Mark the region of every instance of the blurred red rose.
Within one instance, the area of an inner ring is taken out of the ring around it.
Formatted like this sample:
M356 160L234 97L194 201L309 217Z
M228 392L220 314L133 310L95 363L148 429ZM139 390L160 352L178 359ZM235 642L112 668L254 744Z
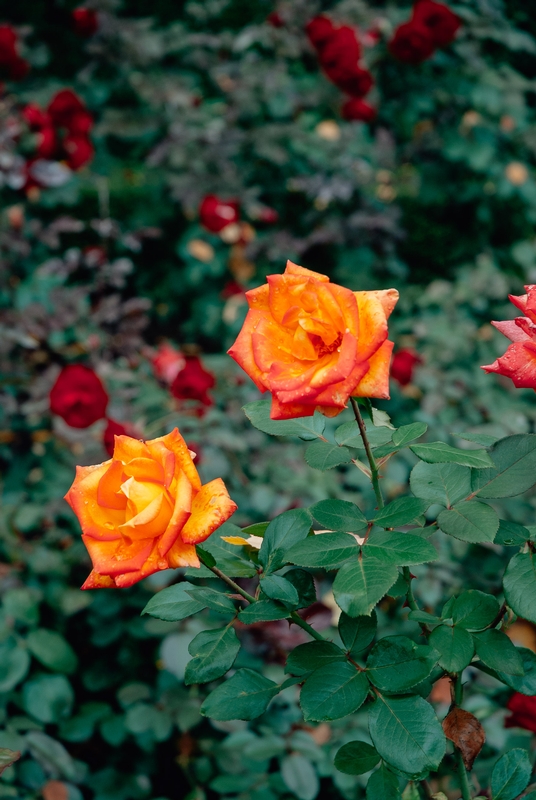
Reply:
M62 127L69 128L73 117L75 114L86 110L83 102L73 90L69 89L63 89L55 94L50 103L47 110L54 127Z
M389 44L389 50L394 57L403 62L413 64L417 64L422 62L431 56L435 49L435 42L429 28L423 24L413 20L399 26L396 30L394 36Z
M155 354L151 360L154 372L156 377L169 385L172 384L176 376L185 367L185 357L181 352L165 341L164 343L160 344Z
M49 115L44 111L35 103L31 103L22 108L22 116L25 121L32 131L36 131L46 127L52 127L52 121Z
M93 159L94 149L92 143L86 136L70 134L63 139L63 147L68 165L72 170L76 171Z
M93 126L93 116L85 109L73 113L67 125L69 132L74 135L81 135L86 136L90 133Z
M27 61L20 57L17 51L17 34L10 25L4 24L0 26L0 69L5 76L13 80L20 80L25 77L29 70L30 66Z
M418 24L422 25L427 28L431 36L436 47L444 47L451 43L454 39L457 32L461 25L460 19L446 6L433 0L418 0L415 4L413 11L413 20Z
M126 435L130 435L130 429L124 425L112 419L108 418L106 427L103 434L103 444L106 451L111 458L113 455L115 443L115 436Z
M342 117L349 121L356 121L371 122L376 118L377 112L375 108L361 98L351 98L344 103L341 110Z
M75 33L83 37L90 37L94 35L98 28L98 18L95 10L84 7L78 7L72 11L72 20Z
M204 368L200 359L196 356L186 356L184 366L177 374L170 388L172 395L179 400L195 400L206 406L212 406L214 401L207 391L215 386L215 379L213 375Z
M308 22L305 29L309 39L315 48L319 49L329 38L332 34L335 28L331 20L324 15L319 15Z
M277 11L274 11L269 14L267 18L267 22L274 27L279 28L284 27L284 21L281 16Z
M371 89L373 82L370 72L357 64L361 54L361 49L356 29L348 25L336 26L325 16L321 15L312 19L306 26L307 35L317 50L320 64L327 76L338 88L354 97L362 97Z
M394 353L391 365L391 377L395 380L402 386L406 386L412 381L414 369L417 365L422 363L422 359L417 352L409 348L403 348Z
M279 217L278 212L274 209L270 207L263 207L260 211L258 215L258 221L265 224L274 224L278 221Z
M45 127L36 133L37 139L37 147L36 152L38 157L45 159L52 159L57 151L58 142L55 130L50 127Z
M507 708L513 713L505 719L504 726L507 728L516 727L520 727L536 733L536 696L526 696L517 692L512 695L507 704Z
M221 293L221 295L225 300L233 296L241 295L245 295L245 289L241 284L236 281L231 280L226 283Z
M225 201L214 195L206 195L199 208L199 215L201 224L208 230L214 233L218 233L230 224L237 223L239 219L239 204L235 201Z
M104 417L109 400L108 395L100 379L92 369L81 364L75 364L64 367L51 390L49 398L51 412L63 418L68 425L75 428L86 428Z

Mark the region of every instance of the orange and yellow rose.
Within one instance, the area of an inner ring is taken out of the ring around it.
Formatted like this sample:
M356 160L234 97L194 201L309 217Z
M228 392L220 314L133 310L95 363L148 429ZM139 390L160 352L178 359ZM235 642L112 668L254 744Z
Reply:
M327 276L309 270L288 261L284 274L267 276L268 283L246 293L249 309L244 325L235 343L228 352L252 379L261 391L269 390L272 394L271 419L284 419L312 415L316 409L327 416L336 416L345 408L350 396L389 398L389 367L393 343L388 340L387 320L399 298L396 289L354 292L330 282Z
M216 479L202 485L190 451L176 428L167 435L144 442L124 435L116 436L113 458L99 465L77 468L76 477L65 498L78 517L83 533L82 537L93 563L93 570L82 588L126 587L159 570L186 566L200 567L195 545L205 540L235 512L237 506L230 498L222 479Z

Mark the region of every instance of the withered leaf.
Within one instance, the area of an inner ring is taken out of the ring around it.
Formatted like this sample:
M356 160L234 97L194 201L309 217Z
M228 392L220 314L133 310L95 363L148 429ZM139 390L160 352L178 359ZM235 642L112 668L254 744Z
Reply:
M463 709L455 707L449 713L443 721L442 726L446 737L454 743L456 747L460 750L466 769L471 770L474 762L485 742L485 735L483 727L474 715Z
M21 757L21 753L19 751L15 751L5 748L0 748L0 775L8 767L10 766Z
M68 800L69 792L67 785L61 781L55 780L49 780L42 789L42 797L46 800Z

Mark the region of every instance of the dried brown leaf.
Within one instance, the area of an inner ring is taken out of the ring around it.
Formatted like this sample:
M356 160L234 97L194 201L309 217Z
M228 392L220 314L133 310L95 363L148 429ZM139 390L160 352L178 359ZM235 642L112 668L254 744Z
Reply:
M467 770L471 770L474 762L480 751L485 741L485 735L483 727L474 715L463 709L455 707L449 713L442 723L443 729L447 738L452 741L461 752L464 763Z
M61 781L51 780L46 783L42 789L42 797L46 800L68 800L69 793L67 785Z
M5 748L0 748L0 775L7 768L10 766L21 757L21 753L19 751L15 751Z

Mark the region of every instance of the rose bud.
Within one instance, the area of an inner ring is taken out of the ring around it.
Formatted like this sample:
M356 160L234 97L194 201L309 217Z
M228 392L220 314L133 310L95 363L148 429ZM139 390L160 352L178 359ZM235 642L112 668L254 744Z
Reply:
M76 34L84 38L88 38L94 35L98 29L98 20L97 13L95 10L83 7L78 7L72 11L72 16L73 28Z
M199 215L201 224L209 231L215 233L221 232L226 226L237 223L239 219L239 207L237 201L223 201L215 195L206 195L199 208Z
M50 392L49 399L51 412L63 418L68 425L75 428L86 428L105 416L109 398L100 379L92 369L81 364L73 364L63 368Z
M413 350L409 348L403 348L394 353L391 366L391 377L395 380L402 386L405 386L412 382L414 370L417 365L422 363L422 358Z
M213 375L204 368L200 359L196 356L186 356L184 366L177 374L170 388L172 395L179 400L194 400L199 402L205 406L211 406L214 402L212 398L207 391L215 386L215 379Z

